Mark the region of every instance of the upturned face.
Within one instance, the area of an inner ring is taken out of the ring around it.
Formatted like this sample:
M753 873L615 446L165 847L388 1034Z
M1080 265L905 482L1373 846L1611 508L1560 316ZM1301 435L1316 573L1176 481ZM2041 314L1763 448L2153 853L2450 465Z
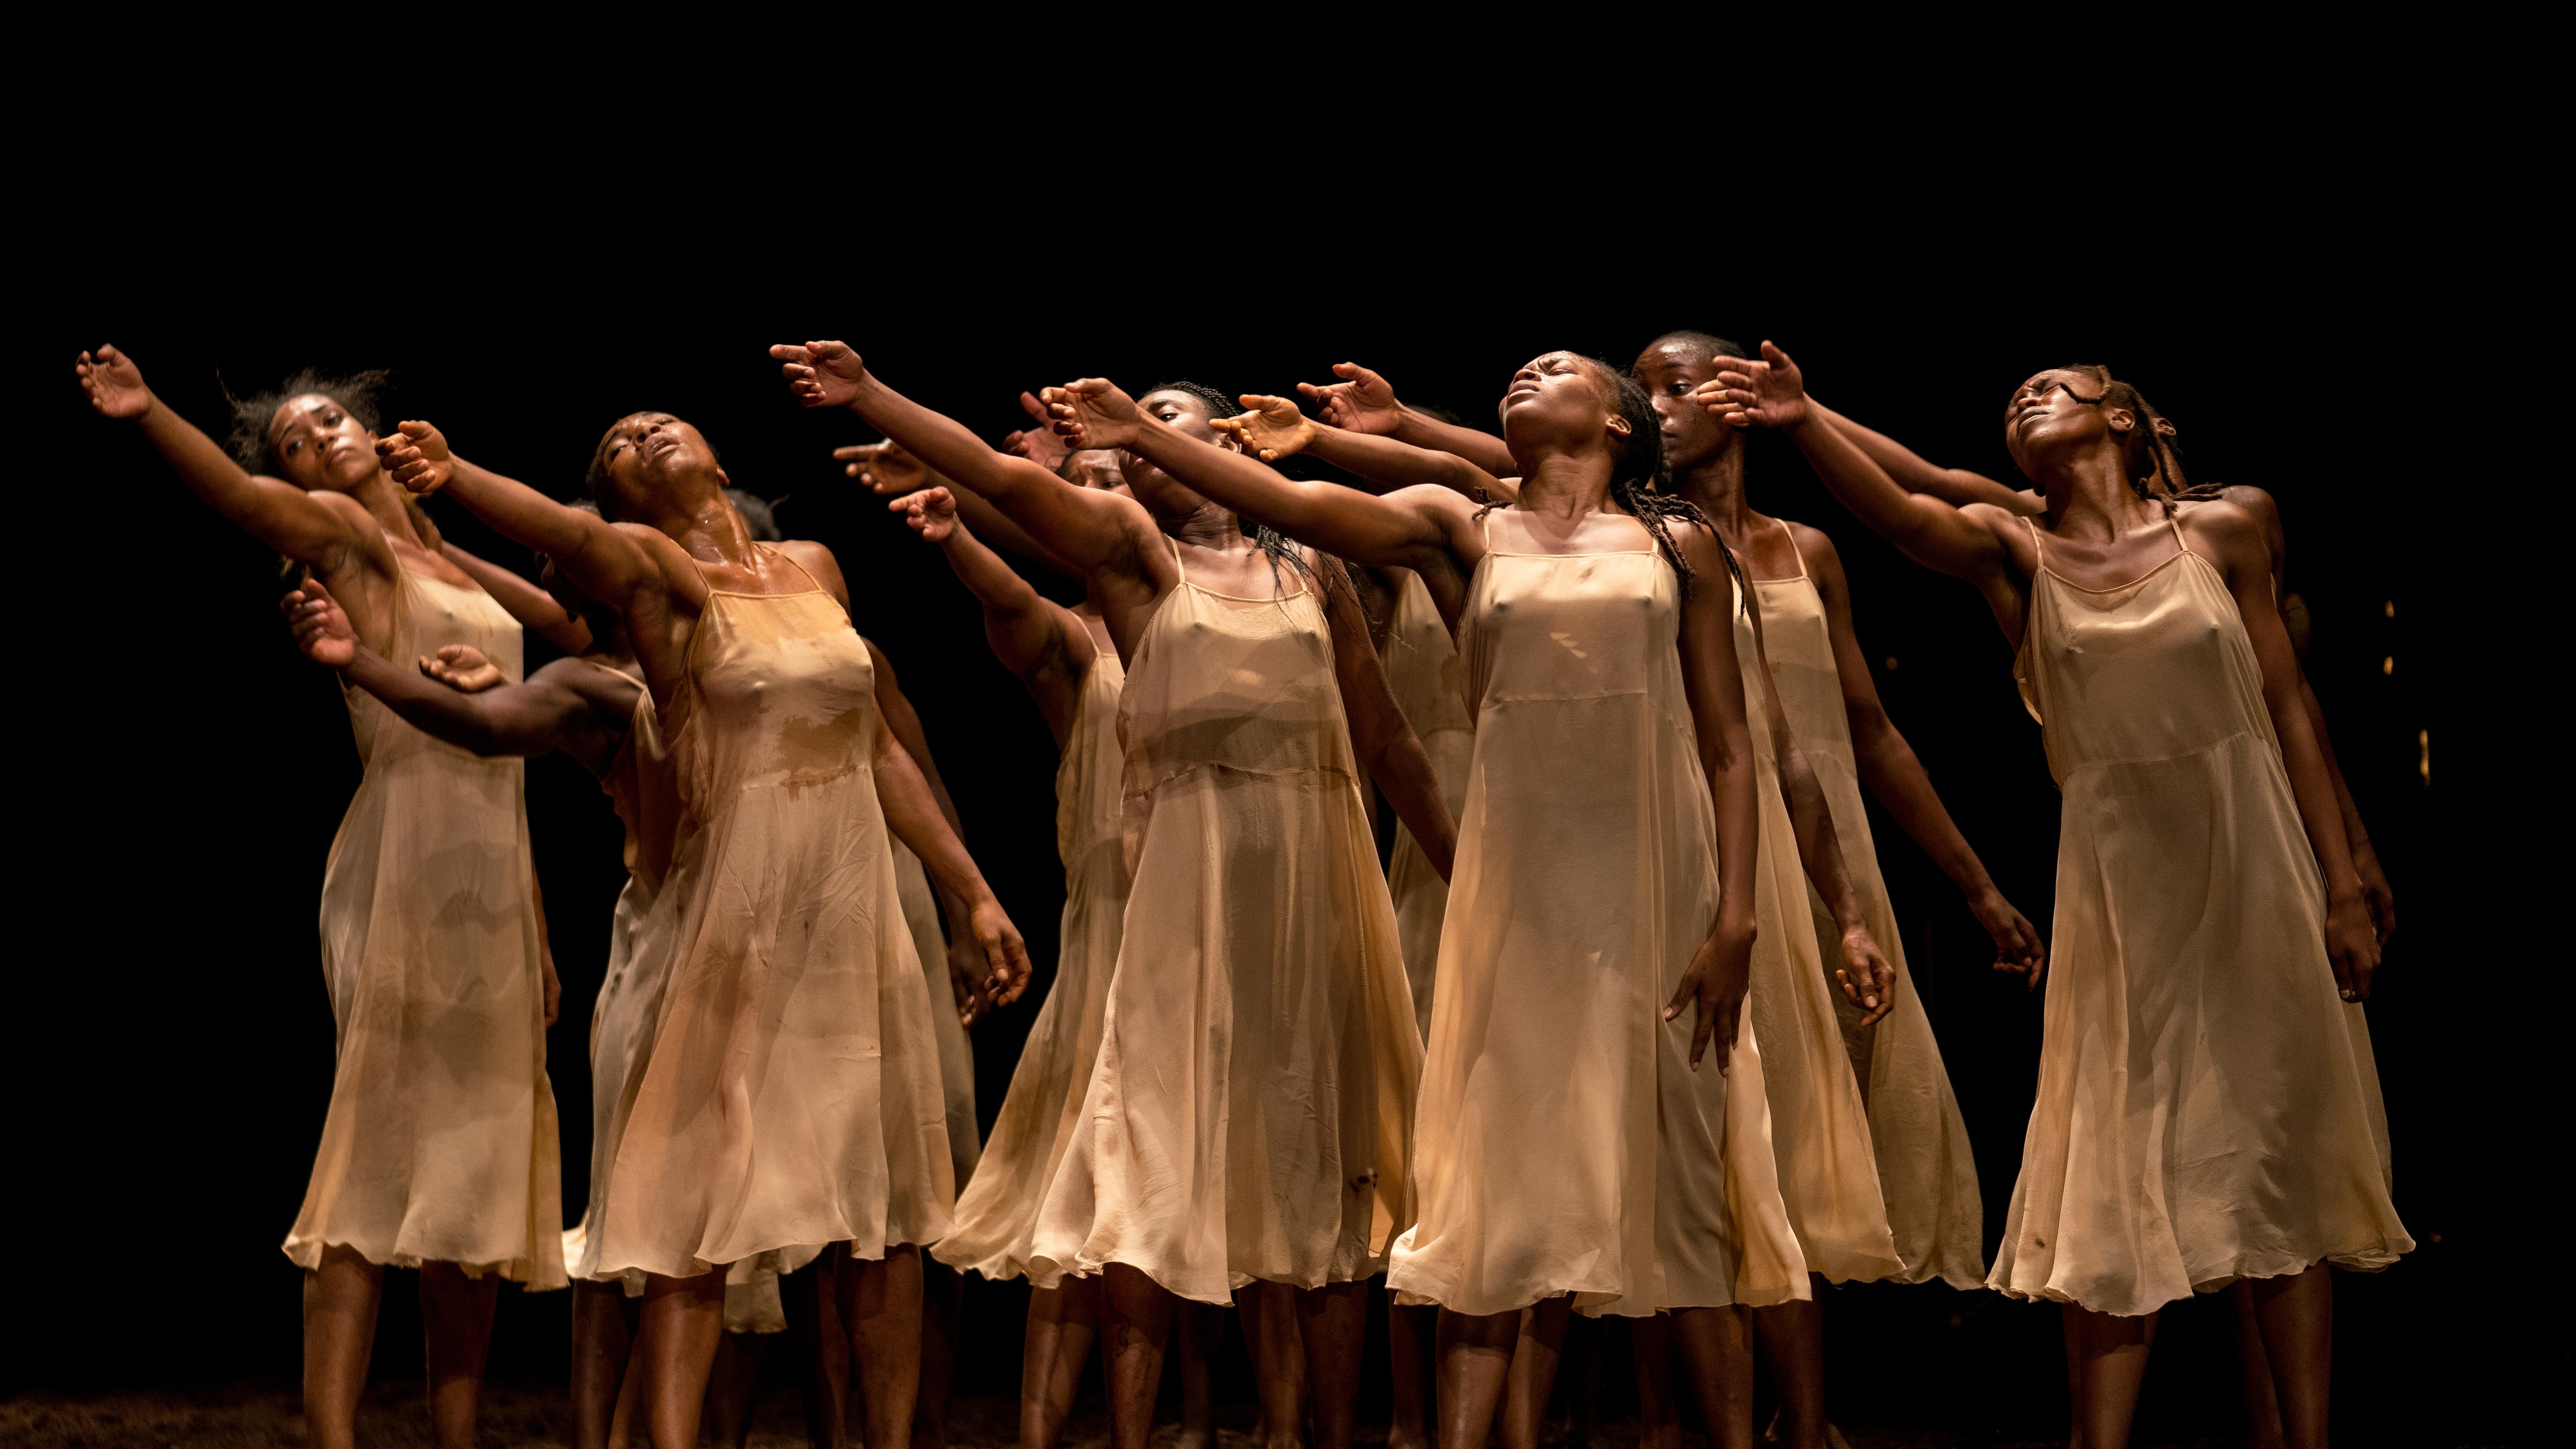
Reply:
M1690 399L1695 388L1716 379L1719 364L1700 347L1674 340L1648 348L1635 362L1635 371L1656 412L1666 460L1675 474L1681 474L1739 445L1739 432Z
M351 492L377 471L376 436L336 400L320 394L308 394L287 400L272 417L268 433L271 456L284 479L307 491Z
M2131 410L2105 404L2103 384L2085 374L2054 368L2033 375L2014 391L2005 411L2005 444L2023 474L2036 480L2049 459L2094 447L2129 431L2137 422Z
M639 412L620 419L600 442L600 455L616 501L616 517L633 519L649 513L654 505L708 490L720 492L727 482L713 451L698 430L666 412Z
M1613 401L1581 357L1571 352L1560 351L1542 355L1516 371L1498 409L1505 442L1518 455L1531 446L1550 443L1578 445L1600 439L1606 433L1626 437L1629 424L1613 410Z
M1141 456L1122 450L1117 453L1119 469L1132 497L1159 517L1182 518L1198 511L1207 500ZM1191 437L1215 446L1218 435L1210 424L1210 406L1194 393L1176 389L1152 391L1136 401L1140 411Z

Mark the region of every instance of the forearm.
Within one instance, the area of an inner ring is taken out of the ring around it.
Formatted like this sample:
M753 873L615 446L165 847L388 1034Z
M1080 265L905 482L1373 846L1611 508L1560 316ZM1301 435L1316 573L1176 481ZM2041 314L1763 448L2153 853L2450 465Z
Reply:
M2360 885L2336 796L2295 686L2268 682L2265 693L2280 742L2282 756L2297 806L2331 900L2359 900Z
M2308 719L2313 737L2334 794L2352 850L2357 853L2368 845L2369 837L2352 796L2333 747L2320 704L2302 670L2299 687L2303 711Z
M1455 844L1455 825L1440 790L1426 751L1411 726L1398 720L1399 729L1392 738L1382 741L1367 764L1370 775L1444 882L1450 878Z
M1780 781L1796 837L1804 871L1838 926L1847 932L1855 928L1866 929L1866 921L1827 801L1810 765L1794 742L1783 740L1779 749Z
M1741 727L1720 726L1718 730L1703 729L1702 766L1712 794L1717 841L1720 894L1718 917L1710 926L1712 935L1720 926L1732 924L1749 931L1753 918L1759 843L1757 780L1748 736Z
M1080 581L1084 572L1065 561L980 493L971 488L951 489L961 523L976 534L981 542L1034 561L1070 579Z
M1460 457L1493 477L1514 476L1520 471L1503 440L1485 432L1426 417L1405 407L1393 437L1406 444Z
M1468 458L1383 436L1319 427L1304 451L1319 460L1381 487L1379 491L1426 484L1446 487L1470 497L1490 496L1497 485L1495 475Z
M442 544L441 553L472 577L523 626L539 634L567 654L586 652L592 641L587 624L571 615L553 596L514 571L491 562L447 542Z
M324 506L286 483L251 476L206 434L154 397L147 411L135 420L140 430L189 490L240 528L276 550L324 572L335 565L349 541L349 528Z
M1933 464L1899 443L1809 398L1810 407L1885 472L1901 488L1910 493L1929 495L1958 506L1970 502L1989 502L2024 513L2040 513L2042 506L2031 496L1968 470L1948 468Z
M1944 572L1961 573L1964 554L1975 548L1983 531L1962 519L1954 506L1912 495L1896 485L1887 473L1811 407L1806 418L1785 428L1822 483L1857 519L1920 563Z
M468 695L433 682L412 669L391 662L362 645L357 648L352 663L339 672L343 682L372 694L402 720L427 734L478 755L487 757L518 753L535 754L543 750L515 751L502 748L488 710L491 691Z
M1907 740L1883 718L1854 733L1856 761L1863 785L1964 895L1974 899L1994 890L1990 875L1951 817Z
M444 492L510 540L561 561L580 552L598 531L612 528L602 518L567 507L524 483L476 465L461 457L452 457Z
M1072 487L1029 460L995 451L961 424L896 392L869 370L859 381L847 409L940 475L1008 509L1009 500L1041 485Z
M1369 565L1408 565L1425 532L1394 504L1332 483L1289 479L1246 455L1190 438L1150 418L1141 425L1129 448L1188 486L1246 518L1265 524L1316 550Z
M918 857L943 897L970 904L990 897L990 889L910 754L889 735L883 739L872 764L876 789L889 831Z

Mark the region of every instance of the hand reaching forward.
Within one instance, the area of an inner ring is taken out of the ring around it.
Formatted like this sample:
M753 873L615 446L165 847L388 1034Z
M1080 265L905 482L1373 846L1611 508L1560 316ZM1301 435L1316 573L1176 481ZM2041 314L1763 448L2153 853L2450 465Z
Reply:
M1058 472L1073 450L1051 430L1045 406L1032 394L1024 390L1018 396L1019 405L1036 422L1032 428L1012 431L1004 437L1000 451L1015 454L1036 463L1052 472Z
M1841 941L1845 965L1834 973L1847 998L1864 1007L1867 1013L1857 1025L1872 1026L1893 1010L1895 987L1895 970L1865 927L1855 926L1844 932Z
M498 666L474 646L452 644L439 647L435 656L421 656L418 667L425 676L461 693L478 693L509 682Z
M93 408L104 417L120 419L134 419L149 411L154 399L134 362L112 346L102 345L95 354L83 350L76 361L75 371Z
M280 609L290 623L292 636L298 649L314 662L336 670L346 668L354 662L356 643L354 632L342 608L318 579L310 579L281 600Z
M1390 385L1380 374L1354 363L1344 362L1333 365L1333 372L1345 381L1329 384L1298 383L1298 392L1319 405L1318 420L1324 425L1350 431L1384 435L1396 432L1404 412Z
M916 492L933 485L937 477L926 465L890 440L871 444L842 446L833 450L834 459L845 463L844 472L880 496L899 496Z
M1133 442L1146 421L1132 398L1104 378L1090 378L1043 390L1053 430L1076 450L1125 448Z
M1753 936L1750 926L1732 927L1723 920L1697 951L1669 1003L1661 1011L1661 1021L1676 1020L1686 1004L1696 1008L1688 1061L1694 1071L1713 1043L1717 1047L1718 1071L1726 1075L1731 1052L1738 1038L1743 1004L1749 988L1749 967Z
M782 364L781 370L793 395L806 407L844 407L856 397L857 384L865 377L866 369L859 353L840 341L810 341L802 346L783 344L769 348L770 355Z
M1268 463L1302 452L1314 440L1316 424L1304 416L1293 402L1280 397L1265 395L1242 395L1238 401L1250 411L1231 418L1212 419L1210 425L1239 444L1243 451Z
M888 505L889 511L905 515L907 524L927 542L940 545L953 535L957 527L957 511L954 496L944 487L933 487L892 500Z
M396 482L415 495L430 495L446 485L453 476L453 457L440 430L425 421L408 420L398 423L395 433L379 439L375 445L382 465Z
M1783 350L1767 340L1761 344L1762 361L1728 357L1713 359L1721 370L1714 381L1699 385L1692 398L1717 416L1739 428L1758 426L1787 429L1808 417L1808 403L1799 369Z

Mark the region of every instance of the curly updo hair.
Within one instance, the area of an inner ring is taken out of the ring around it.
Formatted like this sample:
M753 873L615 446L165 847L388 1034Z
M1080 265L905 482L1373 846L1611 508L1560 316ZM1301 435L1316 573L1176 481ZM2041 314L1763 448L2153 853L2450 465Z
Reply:
M344 375L328 374L307 367L270 388L243 399L226 394L232 410L232 427L227 443L236 461L252 472L274 472L282 466L274 447L274 423L278 411L295 398L317 394L335 402L370 431L381 436L380 403L390 381L390 372L379 369Z

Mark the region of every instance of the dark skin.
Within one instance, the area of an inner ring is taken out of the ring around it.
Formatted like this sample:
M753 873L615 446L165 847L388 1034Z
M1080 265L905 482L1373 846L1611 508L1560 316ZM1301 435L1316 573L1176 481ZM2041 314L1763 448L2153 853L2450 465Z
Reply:
M713 589L758 596L803 593L819 585L847 610L846 584L829 549L804 540L758 549L723 491L731 482L696 429L666 413L638 413L618 421L600 445L614 525L455 456L427 423L408 423L382 449L396 481L422 493L442 487L508 538L548 555L577 589L620 615L657 706L667 713L688 678L688 647ZM921 1267L916 1245L894 1244L876 1259L855 1258L838 1280L843 1318L861 1374L871 1444L910 1442L922 1336ZM887 828L919 856L933 879L969 903L964 917L992 975L988 990L995 1003L1015 999L1027 982L1026 949L944 815L913 757L891 729L876 732L869 762ZM641 1335L648 1423L655 1442L693 1444L722 1323L722 1267L694 1277L647 1276Z
M1775 426L1795 441L1823 481L1855 515L1914 559L1976 587L2016 650L2028 623L2032 581L2043 563L2031 530L2048 535L2045 567L2077 588L2110 589L2138 578L2174 557L2174 526L2164 505L2138 496L2121 448L2126 434L2149 423L2131 410L2111 404L2087 375L2055 370L2034 374L2012 393L2004 418L2006 448L2048 503L2027 528L2019 513L1987 502L1958 506L1902 489L1860 446L1807 404L1802 375L1786 353L1766 341L1759 361L1729 359L1699 400L1737 426ZM2348 1002L2367 998L2379 941L2348 852L2340 811L2302 697L2296 660L2275 602L2271 552L2261 521L2242 507L2218 500L2179 517L2182 538L2216 571L2235 604L2262 673L2262 690L2291 789L2328 893L2323 945L2340 994ZM2323 1265L2254 1283L2255 1315L2269 1363L2286 1442L2304 1449L2325 1445L2331 1338L2331 1278ZM2077 1437L2088 1449L2125 1449L2157 1316L2115 1317L2068 1305L2064 1308Z
M1176 479L1162 439L1214 455L1204 400L1176 390L1153 393L1126 409L1158 430L1152 440L1068 439L1075 447L1121 448L1121 472L1134 496L1076 486L1029 458L993 451L956 422L913 403L881 382L845 343L818 341L772 348L793 394L808 406L844 406L953 485L982 495L1083 579L1123 660L1131 663L1153 612L1183 580L1175 544L1195 585L1246 598L1284 597L1310 585L1247 539L1234 516ZM1331 631L1335 672L1359 763L1379 784L1445 877L1455 834L1426 757L1389 693L1356 599L1330 559L1310 557ZM1103 1274L1114 1439L1119 1449L1144 1449L1151 1428L1153 1401L1177 1298L1131 1266L1112 1263ZM1352 1425L1365 1286L1341 1283L1297 1291L1318 1436L1327 1445L1347 1445Z

